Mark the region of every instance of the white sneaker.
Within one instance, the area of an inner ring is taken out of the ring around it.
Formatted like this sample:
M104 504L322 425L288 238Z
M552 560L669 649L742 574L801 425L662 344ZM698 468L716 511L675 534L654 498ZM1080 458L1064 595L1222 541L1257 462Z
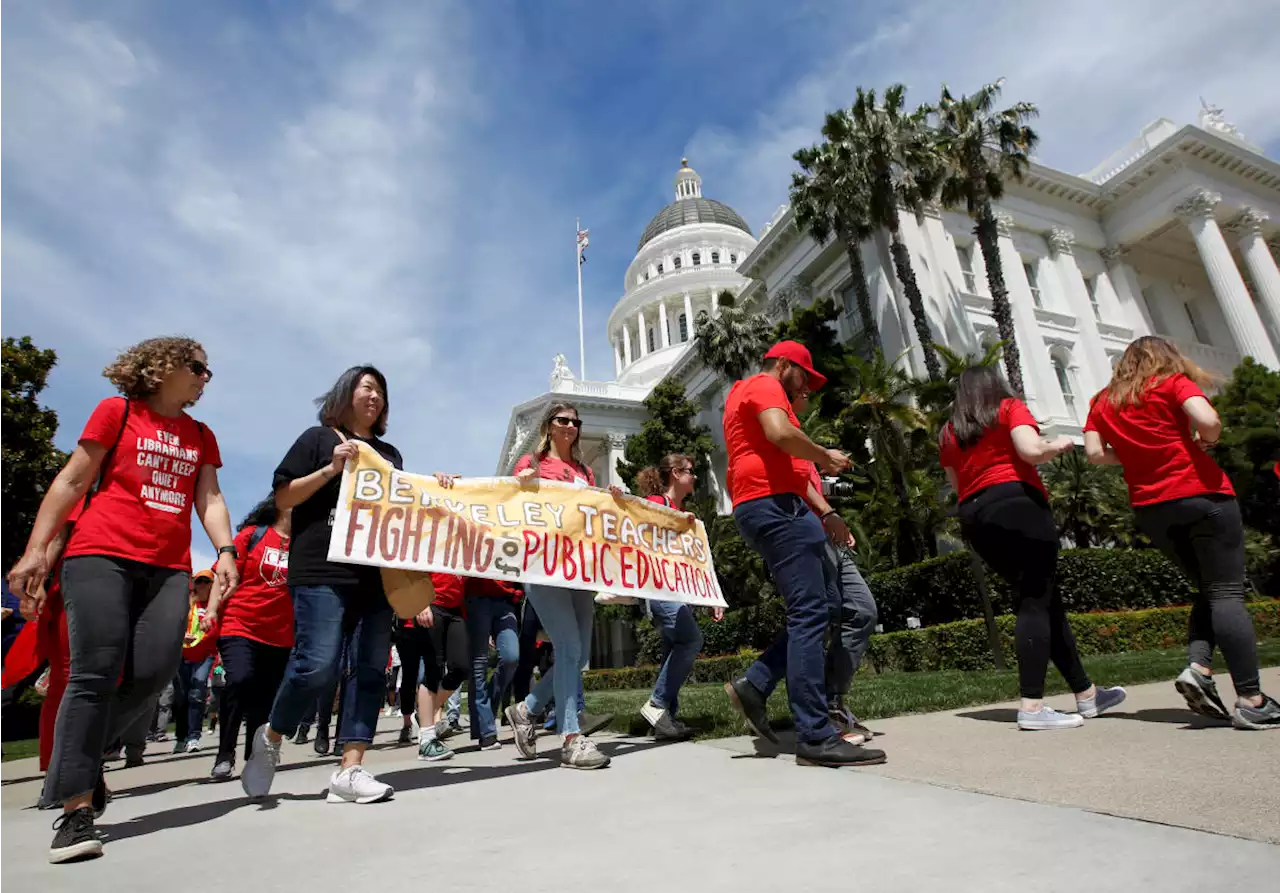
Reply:
M281 741L271 742L267 735L267 725L263 724L254 732L252 757L245 763L241 776L242 787L247 795L252 798L265 797L270 791L275 772L280 760Z
M192 739L187 742L186 747L186 753L196 753L200 751L200 744L198 739Z
M1079 714L1068 714L1059 712L1047 706L1042 706L1041 710L1034 712L1018 711L1017 720L1018 728L1022 730L1055 730L1079 727L1084 724L1084 718Z
M357 765L333 774L330 781L327 799L328 803L352 802L362 804L376 803L390 798L394 792L390 785L377 781L375 777L361 766Z
M611 761L609 757L601 753L594 744L586 735L578 734L568 743L562 746L561 759L561 767L586 770L600 769L607 767Z

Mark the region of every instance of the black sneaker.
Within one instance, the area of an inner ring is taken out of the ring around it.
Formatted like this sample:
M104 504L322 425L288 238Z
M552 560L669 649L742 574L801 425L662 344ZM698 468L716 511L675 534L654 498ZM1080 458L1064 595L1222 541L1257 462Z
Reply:
M102 842L95 833L93 808L83 807L70 813L65 813L53 822L53 827L56 833L49 851L49 862L55 864L101 856L103 849Z
M483 736L480 740L479 746L481 750L487 751L500 750L501 744L496 734Z
M329 731L326 727L321 726L317 728L313 747L314 751L317 755L324 756L328 755L330 750Z
M298 745L303 745L309 742L309 726L302 724L298 728L293 739L293 742Z
M405 745L415 743L413 733L411 727L407 726L402 726L398 739L398 745Z
M92 809L94 818L101 818L113 796L106 785L104 772L100 769L98 780L95 786L92 797Z
M1266 730L1280 729L1280 704L1270 696L1264 695L1262 705L1255 707L1238 704L1233 714L1233 725L1238 729L1259 731Z
M140 753L127 753L124 767L125 769L142 767L145 763L144 756Z
M1201 673L1191 667L1186 667L1175 681L1175 688L1186 700L1188 708L1198 714L1221 720L1227 720L1232 718L1217 693L1216 683L1212 677Z
M886 756L883 751L852 744L837 734L819 743L798 742L796 750L796 765L835 767L879 765L886 762Z
M780 741L769 724L767 716L766 698L743 676L732 682L725 684L724 689L734 707L742 716L753 733L775 744Z

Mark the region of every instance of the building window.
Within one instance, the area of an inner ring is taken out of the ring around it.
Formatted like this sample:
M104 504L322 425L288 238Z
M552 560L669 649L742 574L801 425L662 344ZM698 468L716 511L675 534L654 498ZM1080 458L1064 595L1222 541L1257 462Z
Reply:
M650 273L646 270L643 275L643 277L644 281L648 281L650 277Z
M689 341L688 322L686 314L682 312L679 316L679 330L681 343Z
M682 264L682 259L679 255L673 258L673 269L680 269Z
M1095 320L1100 322L1102 320L1097 293L1097 276L1093 277L1086 277L1084 281Z
M1211 345L1210 341L1206 336L1198 320L1198 317L1190 301L1184 303L1184 308L1192 329L1193 335L1196 341L1201 344Z
M1073 421L1078 421L1075 403L1075 397L1068 369L1062 358L1055 356L1051 359L1053 367L1065 404L1068 416Z
M845 314L854 319L861 326L861 320L858 315L857 298L856 291L853 284L851 283L845 287L841 293L841 299Z
M737 258L736 254L732 253L730 255L730 263L737 265Z
M720 255L719 251L713 250L711 254L711 264L720 264Z
M1023 261L1023 266L1024 272L1030 289L1034 304L1036 308L1042 308L1042 298L1040 289L1036 275L1035 263Z
M663 274L664 270L663 263L659 262L656 267L657 274L659 275Z
M972 246L957 246L957 252L963 276L964 284L964 288L967 293L973 294L977 294L976 283L976 279L973 269L973 250Z
M652 326L647 328L647 336L648 350L652 353L655 349L655 332Z
M696 251L692 253L692 265L697 266L701 265L701 257L700 253Z

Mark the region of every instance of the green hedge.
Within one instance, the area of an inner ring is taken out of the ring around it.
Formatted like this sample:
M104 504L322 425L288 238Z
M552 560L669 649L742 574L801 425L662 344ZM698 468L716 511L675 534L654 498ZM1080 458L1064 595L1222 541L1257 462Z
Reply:
M863 671L980 670L994 666L983 620L963 620L920 629L873 635ZM1176 647L1185 643L1190 607L1173 607L1124 612L1073 614L1069 616L1081 655L1140 651ZM659 670L658 666L640 666L614 670L592 670L583 675L586 690L644 689L653 686ZM757 649L745 649L735 654L696 660L690 682L725 682L741 674L759 654ZM1259 639L1280 639L1280 600L1253 602L1248 605ZM996 618L1009 665L1017 663L1013 639L1014 616Z
M1074 549L1060 552L1057 583L1067 609L1079 612L1133 610L1189 603L1195 593L1189 581L1159 551L1131 549ZM880 622L886 630L905 630L908 617L918 617L923 627L981 617L981 605L968 551L930 559L899 569L870 575L868 582L879 606ZM1008 585L1003 579L988 571L985 576L995 612L1004 615L1013 609Z

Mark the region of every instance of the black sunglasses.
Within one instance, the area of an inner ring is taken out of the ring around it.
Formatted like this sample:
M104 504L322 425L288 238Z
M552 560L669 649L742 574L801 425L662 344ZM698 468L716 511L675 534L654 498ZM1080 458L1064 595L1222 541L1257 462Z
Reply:
M197 360L189 360L186 365L192 373L198 377L203 377L207 376L207 380L211 380L213 376L213 371L207 364Z
M575 428L581 428L583 423L581 419L561 416L552 417L552 422L563 427L571 426Z

